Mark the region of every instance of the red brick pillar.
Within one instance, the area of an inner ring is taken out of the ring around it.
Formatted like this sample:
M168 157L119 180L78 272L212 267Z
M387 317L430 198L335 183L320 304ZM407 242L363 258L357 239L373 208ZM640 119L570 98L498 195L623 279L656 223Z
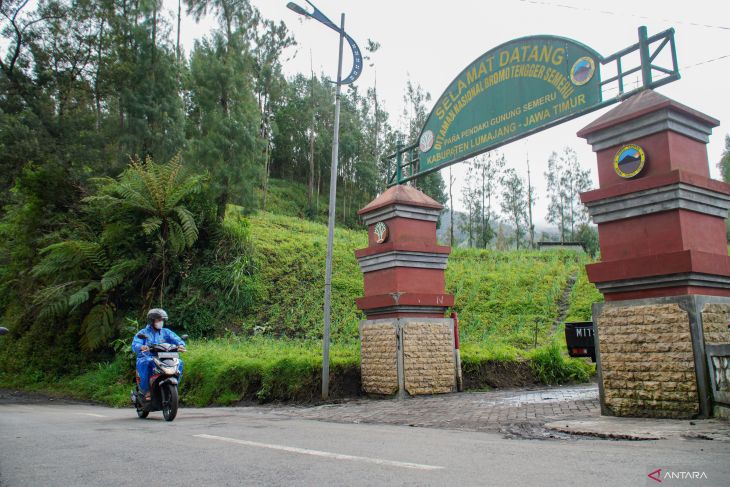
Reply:
M364 276L364 297L357 299L357 306L371 319L395 317L426 317L443 318L445 310L453 304L453 296L445 293L444 273L451 247L438 245L436 231L437 221L443 206L415 188L403 184L390 188L358 212L368 228L369 238L368 247L355 252ZM386 233L379 232L382 227Z
M442 205L413 187L400 185L390 188L358 212L369 229L369 247L355 251L364 277L364 297L357 299L357 306L368 316L360 325L361 349L361 368L363 387L366 392L381 394L403 393L416 394L428 394L452 391L455 385L453 321L444 317L445 310L453 304L454 296L446 293L444 274L451 247L437 245L436 227Z
M597 156L599 188L580 195L598 229L602 261L587 266L588 278L604 295L606 304L593 307L597 333L602 409L605 414L664 417L690 417L710 414L710 396L704 349L705 344L729 339L717 326L717 314L730 317L730 265L724 221L730 206L730 185L710 179L706 145L712 128L720 124L715 119L649 90L645 90L627 100L578 132L592 147Z

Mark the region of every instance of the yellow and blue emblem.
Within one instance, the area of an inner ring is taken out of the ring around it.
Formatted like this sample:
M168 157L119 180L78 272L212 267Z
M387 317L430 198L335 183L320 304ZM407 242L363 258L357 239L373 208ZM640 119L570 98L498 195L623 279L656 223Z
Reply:
M634 144L630 144L622 147L616 154L614 160L614 168L617 174L623 178L631 178L639 174L645 166L646 156L643 150L640 146Z
M583 56L576 61L573 65L570 72L570 77L573 84L577 86L581 86L589 82L592 78L595 72L595 62L590 56Z

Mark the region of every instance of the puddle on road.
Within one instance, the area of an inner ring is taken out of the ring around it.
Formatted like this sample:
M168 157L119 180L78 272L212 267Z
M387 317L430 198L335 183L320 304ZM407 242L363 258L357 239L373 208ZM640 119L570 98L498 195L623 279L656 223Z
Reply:
M517 393L513 396L494 398L485 398L474 401L481 405L490 406L499 406L518 407L523 405L536 404L543 404L561 402L568 402L586 400L594 400L598 399L598 388L581 388L579 389L557 389L554 391L543 391L525 392Z

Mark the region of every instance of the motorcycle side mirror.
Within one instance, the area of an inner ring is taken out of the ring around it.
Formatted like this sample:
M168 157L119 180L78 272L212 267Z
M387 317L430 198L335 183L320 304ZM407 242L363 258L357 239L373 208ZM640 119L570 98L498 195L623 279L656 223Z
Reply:
M4 335L8 333L9 331L8 329L4 327L0 327L0 335Z
M145 340L148 338L145 334L140 332L140 333L137 334L137 338L139 338Z
M188 340L189 336L186 334L185 334L181 336L181 339L184 340Z

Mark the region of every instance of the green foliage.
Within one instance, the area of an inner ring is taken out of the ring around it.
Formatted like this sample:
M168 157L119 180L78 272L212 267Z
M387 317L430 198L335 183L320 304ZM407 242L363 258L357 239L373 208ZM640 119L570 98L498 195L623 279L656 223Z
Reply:
M190 145L190 156L200 169L209 171L217 206L217 215L220 221L224 217L226 205L230 200L250 208L254 207L253 196L254 184L258 181L260 168L256 154L261 145L256 135L260 124L260 115L253 97L250 71L240 37L244 33L228 36L215 32L211 38L196 43L190 62L190 91L188 113L188 132L192 137Z
M279 179L271 178L269 181L266 207L266 211L273 214L308 219L321 223L326 223L328 215L328 199L327 195L320 195L314 202L314 208L309 212L308 189L305 184ZM257 190L257 199L262 202L263 196L263 190ZM342 199L342 192L338 191L338 197Z
M591 321L592 317L592 304L603 301L603 296L592 283L589 282L584 266L580 271L570 297L570 303L565 320L566 322L581 321Z
M730 182L730 134L726 134L725 141L725 146L724 150L720 160L717 165L721 172L722 179L725 183Z
M582 243L588 255L595 259L598 255L600 251L598 232L597 228L587 223L583 223L579 227L575 237L575 241Z
M547 191L549 200L547 221L558 226L561 241L575 241L577 228L582 224L588 222L587 210L580 202L579 194L588 190L591 185L590 171L581 168L575 150L566 146L559 156L556 152L552 153L548 161L548 169L544 174L547 181Z
M214 336L225 331L240 331L243 326L242 318L250 313L259 300L262 291L253 254L248 221L232 215L216 233L216 246L205 251L187 263L179 288L173 296L169 308L175 314L174 323L192 337Z
M570 382L587 382L593 374L595 370L594 366L584 361L569 358L565 354L565 348L557 341L553 341L544 347L536 349L529 354L532 369L535 375L541 383L552 385L557 384L564 384Z
M460 314L460 334L464 342L486 343L495 341L522 349L531 348L534 343L534 330L537 325L539 344L547 343L552 325L558 316L558 302L569 277L582 265L580 257L575 252L499 251L464 249L455 249L450 256L446 273L447 291L455 295L454 310Z
M71 239L52 244L40 251L41 261L33 267L32 274L42 286L34 295L34 303L38 309L37 320L78 320L80 324L80 344L84 350L93 351L107 345L120 328L121 320L117 315L118 307L128 302L130 292L141 289L149 295L157 287L161 304L170 268L185 250L193 246L198 238L198 223L186 204L199 192L203 177L195 175L186 175L179 160L176 156L169 164L157 165L149 157L144 164L135 161L118 179L102 179L98 193L85 199L89 215L99 219L90 221L87 240ZM125 229L123 238L119 234L119 228ZM149 258L150 248L153 256Z
M260 212L250 217L251 235L255 263L261 294L252 314L244 325L250 331L255 326L262 327L265 333L280 337L321 338L321 324L323 320L324 276L326 249L326 226L294 218ZM357 327L362 315L355 305L355 298L362 296L363 290L362 276L354 254L354 249L366 247L368 238L365 232L339 229L335 231L332 290L332 335L334 339L353 339L357 337Z

